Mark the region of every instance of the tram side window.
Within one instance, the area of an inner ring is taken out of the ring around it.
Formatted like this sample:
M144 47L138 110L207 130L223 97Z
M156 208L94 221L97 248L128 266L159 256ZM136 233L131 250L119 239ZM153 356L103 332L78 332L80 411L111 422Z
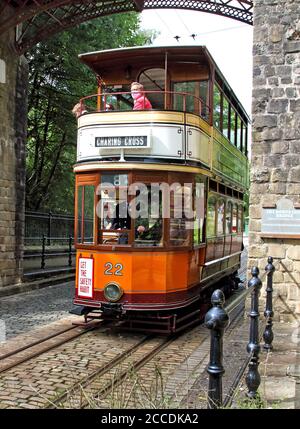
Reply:
M204 238L203 229L204 222L205 198L205 184L204 179L200 177L196 177L196 181L194 195L194 205L195 213L194 230L193 241L195 245L202 243Z
M232 233L232 202L230 201L227 202L226 215L225 230L225 234L228 235Z
M77 242L85 244L94 244L94 211L95 191L95 187L91 185L85 185L77 187L77 211L78 215L77 222Z
M237 204L233 204L232 213L232 233L237 233L238 229L238 209Z
M241 141L242 135L242 130L241 119L239 115L237 115L237 130L236 145L239 150L242 150L242 139Z
M225 202L223 199L219 199L218 202L218 207L217 226L217 235L224 235L224 228L225 210Z
M207 213L207 238L215 237L216 235L216 198L212 196L208 198Z
M229 138L230 127L229 108L229 103L226 97L224 95L223 98L223 124L222 129L223 135L227 138Z
M128 244L129 240L129 233L126 231L130 229L131 224L128 212L127 193L128 178L127 174L114 174L106 173L101 175L100 199L97 208L97 213L99 220L99 229L100 233L99 242L105 245L119 244L121 245Z
M214 85L213 101L214 105L213 112L213 122L214 126L220 130L221 130L221 92L217 85Z
M191 81L189 82L180 82L174 83L174 92L179 93L188 93L192 94L190 97L189 95L185 96L180 94L174 94L174 109L176 110L192 112L194 111L194 98L192 95L196 94L195 93L195 88L196 82Z
M231 107L230 120L230 142L234 145L236 145L236 114L235 110Z
M138 247L151 246L163 246L163 230L162 207L162 192L158 190L151 191L151 187L149 184L144 190L140 190L136 199L136 203L134 206L134 210L138 210L139 216L135 218L135 238L134 245Z
M170 236L169 240L171 246L188 246L190 243L189 236L190 238L191 220L192 219L188 219L184 210L183 202L185 197L184 194L187 189L188 192L190 188L186 189L178 183L171 192L170 199Z
M207 109L208 91L208 80L204 80L201 81L175 82L173 87L174 92L190 93L191 95L186 95L186 96L179 94L174 94L174 99L173 103L174 107L174 110L179 110L183 111L185 106L186 111L198 114L204 118L207 119L209 113Z
M238 219L239 217L238 224L238 231L240 234L243 230L243 206L241 205L239 205L238 210Z
M246 156L247 154L247 126L243 121L242 126L242 134L243 148L243 152Z

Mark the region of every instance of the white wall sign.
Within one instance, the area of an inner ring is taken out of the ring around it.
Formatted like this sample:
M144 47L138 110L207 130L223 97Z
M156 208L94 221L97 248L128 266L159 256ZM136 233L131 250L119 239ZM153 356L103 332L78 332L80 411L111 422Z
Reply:
M0 83L6 83L6 62L5 64L4 60L0 59Z
M93 298L94 266L94 260L91 258L79 258L78 265L78 296L86 298Z

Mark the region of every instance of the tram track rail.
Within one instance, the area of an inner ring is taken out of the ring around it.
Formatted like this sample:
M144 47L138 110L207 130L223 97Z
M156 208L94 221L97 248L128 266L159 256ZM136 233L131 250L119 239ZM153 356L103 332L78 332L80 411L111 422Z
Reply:
M71 408L88 408L90 405L85 395L87 392L87 398L107 398L114 387L116 388L121 385L131 371L137 372L153 360L161 352L167 353L168 347L178 338L191 331L191 327L185 330L165 337L153 334L146 336L139 340L128 349L114 357L86 376L78 380L57 396L45 398L47 402L41 407L46 408L69 408L68 404L72 404ZM8 371L24 363L46 353L79 337L86 333L96 329L103 328L106 330L112 328L111 323L102 320L92 322L89 326L71 325L45 336L42 338L0 355L0 374L4 374ZM232 322L240 314L241 310L238 306L234 306L234 310L231 318ZM240 291L238 291L227 300L227 304L235 300ZM208 331L205 337L209 337Z
M25 345L22 347L14 349L0 356L0 374L1 374L17 366L66 343L75 339L86 333L91 331L99 327L100 323L94 323L87 326L79 326L71 324L71 325L63 329L57 331L49 335ZM75 331L73 335L69 335L71 331ZM102 323L104 325L103 320Z
M185 331L172 334L167 337L160 337L152 334L144 338L129 349L96 370L83 379L77 382L70 388L52 400L46 408L89 408L91 402L96 398L106 399L112 389L118 388L124 380L128 377L130 372L136 373L143 367L152 360L181 336L188 330L188 327ZM243 310L239 304L233 302L237 300L232 298L228 300L234 304L231 308L231 325L233 330L235 322L240 317ZM209 339L211 333L207 332L203 341ZM236 294L243 294L243 291Z
M106 396L114 386L118 386L128 374L129 371L136 371L156 356L156 355L170 344L175 341L179 334L173 334L173 336L157 338L157 336L151 335L144 338L128 350L113 359L108 363L99 368L85 378L79 381L67 391L55 398L46 408L54 408L72 404L72 408L78 407L85 408L90 404L88 400L82 401L82 390L85 389L87 394ZM118 365L126 365L125 369L121 370L119 374L115 377L115 370L119 369ZM100 382L99 378L106 375L106 382L103 387L99 388L99 383L103 384L103 377ZM150 343L154 343L153 349ZM137 354L137 358L132 361ZM155 345L156 341L159 344Z

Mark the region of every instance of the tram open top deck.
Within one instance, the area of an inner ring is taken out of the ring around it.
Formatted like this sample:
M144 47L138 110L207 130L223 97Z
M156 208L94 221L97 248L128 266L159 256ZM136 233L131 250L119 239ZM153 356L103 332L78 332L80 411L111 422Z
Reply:
M80 60L93 70L97 77L98 83L97 93L81 98L81 113L78 118L78 144L76 172L99 169L104 162L107 168L121 167L128 162L158 164L181 164L204 168L214 176L233 184L242 191L246 189L248 184L248 167L247 154L249 117L208 51L205 46L187 46L155 47L151 46L108 50L83 54L79 56ZM144 94L150 101L153 108L149 110L132 110L133 106L129 85L134 81L142 83L145 89Z

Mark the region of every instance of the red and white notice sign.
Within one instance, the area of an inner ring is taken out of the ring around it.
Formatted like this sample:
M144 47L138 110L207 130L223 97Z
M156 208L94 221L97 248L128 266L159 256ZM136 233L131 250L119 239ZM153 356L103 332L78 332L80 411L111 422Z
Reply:
M93 298L93 282L94 264L94 260L91 258L79 258L78 265L78 296L84 297L87 298Z

